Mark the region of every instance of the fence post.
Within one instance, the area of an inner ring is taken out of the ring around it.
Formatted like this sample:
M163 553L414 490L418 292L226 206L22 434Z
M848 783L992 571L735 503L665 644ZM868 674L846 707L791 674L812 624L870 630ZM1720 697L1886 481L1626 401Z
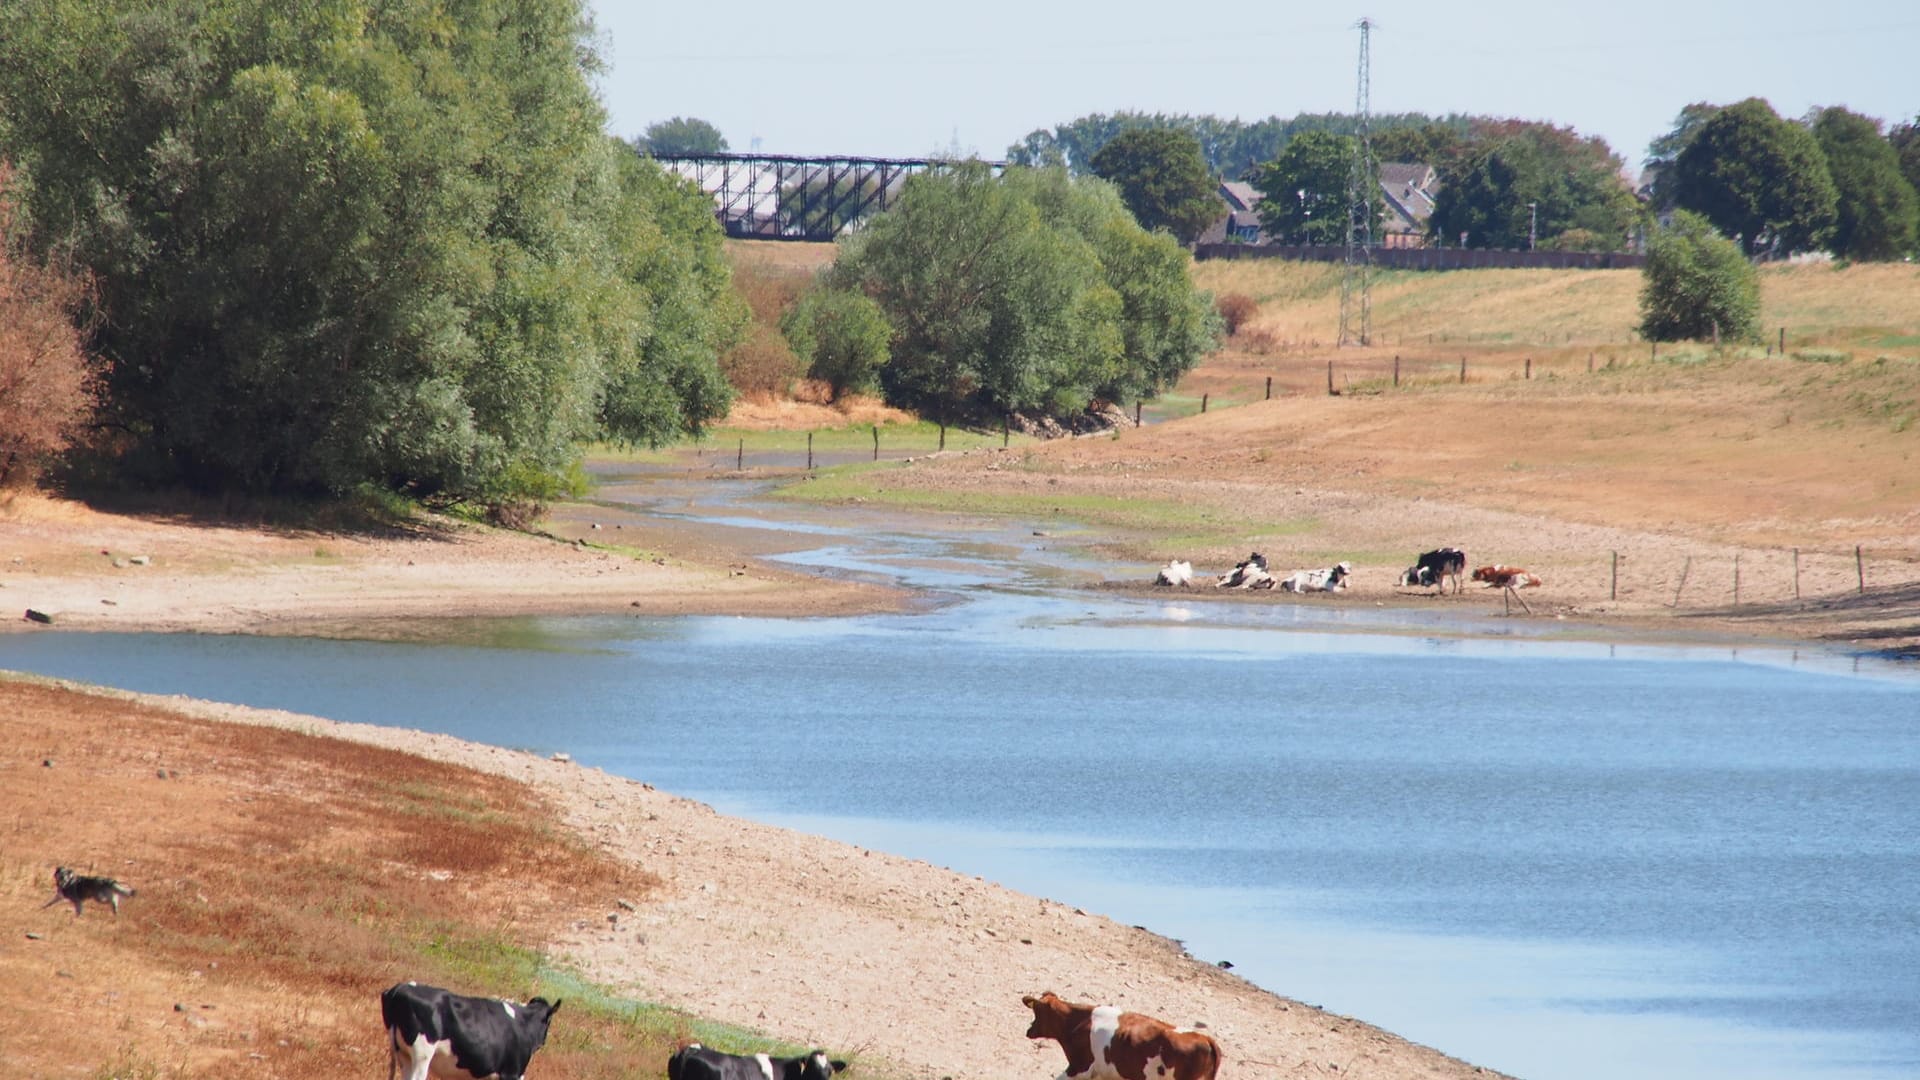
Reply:
M1610 601L1617 601L1618 568L1619 558L1618 552L1616 550L1612 552L1612 564L1610 588Z
M938 451L944 451L946 436L946 425L942 420L939 425Z
M1209 394L1203 393L1203 396L1201 404L1201 413L1204 414L1208 411Z
M736 471L740 471L743 469L744 447L744 438L741 438L737 446L736 467Z
M1327 364L1327 391L1330 396L1335 393L1334 382L1334 366L1333 361L1329 360Z
M1778 354L1784 357L1785 348L1784 347L1784 339L1785 329L1783 325L1779 330L1778 340L1779 344L1777 350Z
M1864 566L1861 545L1856 545L1855 553L1856 555L1856 567L1858 579L1858 591L1863 594L1864 592Z
M1467 359L1462 355L1460 363L1460 373L1459 380L1462 385L1467 381Z
M1270 401L1272 386L1272 375L1266 376L1265 387L1265 399Z
M1670 606L1677 608L1679 600L1688 576L1690 572L1691 561L1691 557L1688 556L1684 565L1682 574L1676 590L1673 602Z
M1394 358L1393 379L1393 387L1398 388L1400 384L1400 357L1396 354Z
M809 431L807 437L807 468L810 472L814 467L814 433Z
M872 427L872 434L874 447L873 452L873 460L877 462L879 454L880 440L880 431L877 424Z
M1136 428L1141 427L1142 405L1141 401L1136 399L1136 408L1134 421Z
M1525 358L1524 379L1531 380L1531 357Z

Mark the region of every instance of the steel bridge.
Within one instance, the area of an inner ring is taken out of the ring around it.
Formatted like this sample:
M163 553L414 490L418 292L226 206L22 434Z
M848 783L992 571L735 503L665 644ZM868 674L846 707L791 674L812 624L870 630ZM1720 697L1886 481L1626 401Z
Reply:
M715 198L716 216L729 236L740 238L826 242L859 228L866 218L889 207L899 196L907 176L954 166L955 160L734 154L655 156L654 160L668 172L692 181ZM987 162L996 175L1004 170L1004 162Z

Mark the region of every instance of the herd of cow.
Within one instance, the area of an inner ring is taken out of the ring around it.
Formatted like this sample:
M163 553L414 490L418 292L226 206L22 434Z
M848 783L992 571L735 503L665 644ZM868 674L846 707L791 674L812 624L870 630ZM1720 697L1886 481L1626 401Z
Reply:
M553 1017L562 1004L536 997L524 1003L455 994L443 989L408 982L395 985L381 995L382 1012L391 1045L389 1080L405 1057L408 1080L521 1080L534 1053L544 1044ZM1021 998L1034 1015L1026 1038L1058 1041L1069 1061L1061 1080L1214 1080L1221 1060L1220 1046L1210 1035L1114 1007L1071 1003L1051 992ZM818 1049L797 1057L726 1054L686 1040L667 1063L668 1080L829 1080L848 1065Z
M1342 561L1330 567L1295 571L1283 578L1270 573L1267 557L1256 551L1212 582L1215 588L1252 589L1277 589L1296 593L1340 591L1346 589L1353 572L1350 562ZM1450 578L1455 592L1461 592L1468 559L1463 549L1444 547L1418 554L1415 564L1403 571L1397 583L1402 587L1436 588L1445 591ZM1543 578L1523 568L1498 563L1474 569L1470 578L1494 588L1525 588L1542 586ZM1195 578L1191 562L1174 560L1158 570L1155 585L1192 588Z
M545 1044L552 1021L563 1002L536 997L522 1003L497 998L468 996L410 981L396 984L380 994L381 1013L390 1053L388 1080L393 1080L404 1059L407 1080L523 1080L532 1056ZM1060 1080L1215 1080L1222 1054L1211 1035L1117 1008L1069 1002L1050 992L1020 999L1033 1013L1027 1039L1057 1041L1069 1062ZM818 1049L796 1058L722 1053L686 1039L667 1062L667 1080L829 1080L848 1065ZM111 878L81 875L61 866L54 871L55 896L42 908L65 902L79 919L87 901L110 905L117 919L121 900L137 892Z

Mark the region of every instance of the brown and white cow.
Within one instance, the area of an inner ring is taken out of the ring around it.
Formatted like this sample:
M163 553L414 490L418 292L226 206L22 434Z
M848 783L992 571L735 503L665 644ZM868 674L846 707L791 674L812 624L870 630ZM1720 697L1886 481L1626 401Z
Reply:
M1037 998L1025 995L1021 1000L1034 1012L1027 1038L1056 1040L1067 1055L1068 1065L1060 1080L1214 1080L1222 1059L1219 1045L1208 1033L1178 1028L1143 1014L1122 1011L1116 1006L1097 1006L1067 1002L1050 991Z
M1472 572L1472 580L1485 582L1488 587L1511 587L1515 589L1540 586L1544 583L1541 577L1521 567L1496 564L1478 568Z

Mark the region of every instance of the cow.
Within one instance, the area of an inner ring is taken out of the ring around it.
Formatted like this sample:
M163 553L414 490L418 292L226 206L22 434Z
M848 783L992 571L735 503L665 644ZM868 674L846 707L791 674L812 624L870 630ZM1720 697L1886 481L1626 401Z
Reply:
M1313 592L1330 592L1345 589L1352 570L1350 562L1342 561L1329 568L1297 571L1285 578L1279 580L1278 584L1281 589L1294 593Z
M1160 569L1156 577L1155 584L1159 586L1176 586L1190 589L1193 578L1193 568L1191 562L1175 560Z
M1116 1006L1097 1006L1067 1002L1050 991L1037 998L1023 995L1022 1002L1033 1011L1033 1021L1026 1035L1032 1040L1054 1039L1067 1055L1068 1065L1059 1080L1214 1080L1222 1060L1219 1045L1208 1033L1178 1028L1143 1014L1122 1011Z
M1402 587L1438 587L1444 592L1448 576L1453 579L1454 591L1458 594L1463 588L1463 580L1466 569L1467 557L1464 551L1449 547L1443 547L1435 550L1421 553L1417 556L1416 564L1402 573L1399 583Z
M1246 560L1236 564L1234 570L1227 574L1220 576L1215 582L1215 588L1272 588L1273 580L1268 570L1268 562L1265 556L1254 551Z
M1515 589L1540 586L1544 584L1543 578L1520 567L1496 564L1478 568L1472 572L1472 580L1486 582L1487 587L1499 588L1510 587Z
M817 1049L804 1056L785 1058L760 1054L748 1056L728 1054L707 1049L697 1042L684 1042L667 1062L668 1080L831 1080L832 1075L847 1068L846 1061L828 1059L825 1052Z
M390 1043L389 1080L393 1077L403 1054L408 1062L407 1080L477 1080L521 1080L530 1060L546 1039L552 1016L562 1004L557 1000L550 1005L538 996L521 1005L501 999L465 996L413 982L402 982L381 993L381 1008Z

